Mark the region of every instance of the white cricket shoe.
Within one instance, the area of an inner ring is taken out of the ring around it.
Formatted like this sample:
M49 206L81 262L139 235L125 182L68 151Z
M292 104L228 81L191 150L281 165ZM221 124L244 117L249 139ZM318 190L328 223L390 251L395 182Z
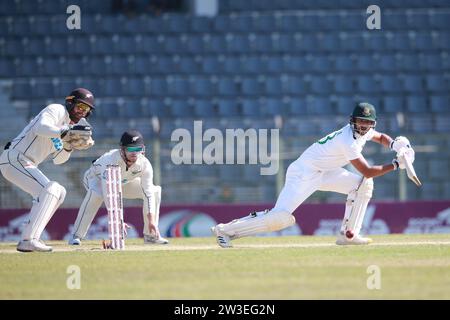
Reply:
M353 239L349 239L343 235L340 235L336 241L336 244L339 245L367 245L373 242L373 241L371 238L363 237L359 235L354 236Z
M37 239L32 239L30 240L22 240L19 242L17 247L17 251L24 252L31 252L35 251L40 252L51 252L53 247L45 245L46 244L41 241Z
M218 226L214 226L216 227L211 227L211 231L214 237L215 236L216 237L216 241L220 247L224 248L228 248L232 247L231 240L230 236L227 235L219 230Z
M81 245L81 239L77 237L72 237L68 242L69 245Z
M153 237L155 236L148 235L144 235L144 244L168 244L169 242L168 240L160 236L159 238Z

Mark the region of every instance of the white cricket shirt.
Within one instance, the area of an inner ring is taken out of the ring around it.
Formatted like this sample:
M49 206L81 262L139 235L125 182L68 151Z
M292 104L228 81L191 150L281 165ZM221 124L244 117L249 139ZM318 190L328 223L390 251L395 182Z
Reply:
M322 171L331 170L345 166L352 160L359 158L365 143L373 138L375 131L371 128L366 134L355 139L349 124L339 130L331 133L321 139L306 149L302 155L296 160L314 169Z
M70 121L69 113L67 111L66 107L60 104L50 104L45 108L36 116L29 123L16 138L11 141L11 145L9 149L13 149L20 152L34 163L36 166L45 160L51 154L55 164L60 164L66 162L70 156L70 152L63 151L63 143L60 137L62 129L69 125Z
M149 160L142 154L139 155L137 161L132 166L127 169L125 162L120 154L120 149L113 149L104 154L94 162L88 175L88 178L95 176L99 179L101 179L106 169L107 165L119 165L121 170L122 184L126 184L136 178L141 178L141 184L144 194L148 195L151 194L153 185L153 169Z

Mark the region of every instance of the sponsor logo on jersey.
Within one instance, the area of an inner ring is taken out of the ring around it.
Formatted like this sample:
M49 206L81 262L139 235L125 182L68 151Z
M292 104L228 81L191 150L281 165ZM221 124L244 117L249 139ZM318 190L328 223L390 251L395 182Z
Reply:
M63 144L61 140L62 139L56 138L50 138L53 144L54 148L58 151L62 150L63 146Z

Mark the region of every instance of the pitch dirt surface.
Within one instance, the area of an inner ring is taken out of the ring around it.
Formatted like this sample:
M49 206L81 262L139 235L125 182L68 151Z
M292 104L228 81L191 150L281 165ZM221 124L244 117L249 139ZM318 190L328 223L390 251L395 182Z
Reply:
M142 239L127 239L125 251L101 250L101 241L85 241L80 247L68 246L65 242L57 241L47 242L55 248L53 253L20 253L15 250L16 243L0 243L0 299L323 299L450 299L450 234L430 235L393 235L373 236L374 242L368 246L335 246L335 237L313 237L309 236L269 238L261 237L247 238L234 241L234 249L220 249L213 238L183 238L171 239L170 245L144 245ZM75 287L79 278L80 289L69 289Z

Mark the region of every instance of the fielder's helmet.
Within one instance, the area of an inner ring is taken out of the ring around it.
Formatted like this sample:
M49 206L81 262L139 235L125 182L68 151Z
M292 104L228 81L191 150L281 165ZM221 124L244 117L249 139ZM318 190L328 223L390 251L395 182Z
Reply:
M135 130L129 130L125 132L124 132L120 140L120 146L126 147L139 146L144 146L144 140L142 135L139 131Z

